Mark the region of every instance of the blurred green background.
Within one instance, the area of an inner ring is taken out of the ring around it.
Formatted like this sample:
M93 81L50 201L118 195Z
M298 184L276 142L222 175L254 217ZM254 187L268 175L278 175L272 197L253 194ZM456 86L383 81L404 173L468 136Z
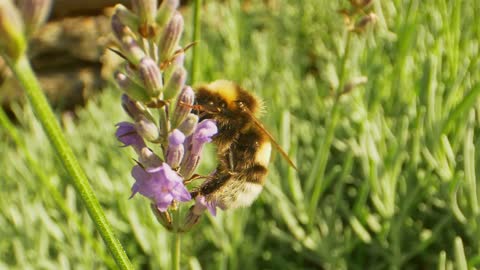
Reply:
M221 212L215 218L207 214L196 228L183 236L182 269L474 269L480 267L480 214L477 181L480 142L477 135L480 131L480 75L479 71L480 1L414 0L375 1L369 10L377 15L377 23L359 34L348 34L342 16L336 11L350 7L349 1L297 0L232 1L205 1L202 7L199 80L206 82L222 78L234 80L264 99L267 110L262 119L297 165L297 172L275 154L265 190L251 208ZM0 126L0 167L0 269L102 269L115 268L101 240L41 129L28 107L12 105L18 121L17 126ZM155 221L146 199L138 197L129 200L134 151L120 147L114 136L115 123L129 119L119 105L120 92L108 87L75 114L62 114L61 120L68 138L83 166L105 211L128 255L137 269L167 269L171 266L169 233ZM336 99L337 88L366 76L368 81ZM185 44L191 41L192 15L191 4L182 10L186 20ZM210 155L203 164L204 171L214 167L214 155Z

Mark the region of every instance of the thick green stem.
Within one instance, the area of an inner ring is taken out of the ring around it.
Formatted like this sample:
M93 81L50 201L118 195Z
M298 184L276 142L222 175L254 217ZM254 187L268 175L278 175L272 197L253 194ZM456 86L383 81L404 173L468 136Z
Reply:
M180 268L180 262L181 242L181 236L179 232L173 232L172 235L172 248L171 252L172 258L172 270L179 270Z
M69 174L73 184L87 209L90 216L94 222L96 227L114 258L119 269L133 269L132 265L119 241L115 236L112 229L107 220L82 168L80 166L65 138L50 106L40 87L39 83L34 73L26 56L25 55L20 57L17 61L8 61L8 64L23 88L33 108L36 115L65 168Z
M179 231L180 213L180 209L175 209L177 210L173 210L173 224L172 241L171 245L172 251L171 249L172 270L180 270L180 266L181 244L181 234Z

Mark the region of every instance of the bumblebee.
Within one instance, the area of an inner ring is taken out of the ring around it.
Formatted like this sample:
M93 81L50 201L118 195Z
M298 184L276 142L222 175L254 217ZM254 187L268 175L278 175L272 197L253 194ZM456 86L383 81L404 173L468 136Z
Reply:
M218 165L215 172L210 176L196 189L192 193L192 198L200 195L205 196L207 201L213 202L222 209L245 207L251 205L261 192L266 179L272 146L276 147L284 158L295 168L296 167L257 118L263 109L263 103L260 99L231 81L219 80L195 89L196 95L196 105L200 119L211 119L216 121L218 132L213 138L213 142L217 147Z

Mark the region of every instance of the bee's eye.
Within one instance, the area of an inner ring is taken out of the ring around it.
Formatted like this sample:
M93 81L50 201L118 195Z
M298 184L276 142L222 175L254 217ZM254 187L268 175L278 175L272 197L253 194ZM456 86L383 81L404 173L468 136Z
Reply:
M226 103L225 102L221 102L220 105L221 108L226 108Z
M240 108L244 108L245 104L243 101L237 101L237 106Z
M209 101L208 104L210 106L214 106L214 102L213 101Z

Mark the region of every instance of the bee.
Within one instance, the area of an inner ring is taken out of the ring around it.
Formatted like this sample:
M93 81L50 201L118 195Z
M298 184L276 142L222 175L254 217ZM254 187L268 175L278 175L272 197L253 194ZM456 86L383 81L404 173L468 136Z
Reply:
M288 162L292 167L296 168L287 155L264 127L257 117L263 109L263 103L261 99L232 82L225 80L219 80L196 88L196 107L199 113L200 120L211 119L216 121L218 132L212 139L217 148L218 165L215 172L210 176L197 188L192 193L192 197L205 196L206 201L213 202L223 210L249 206L259 195L263 188L266 179L271 152L273 145Z

